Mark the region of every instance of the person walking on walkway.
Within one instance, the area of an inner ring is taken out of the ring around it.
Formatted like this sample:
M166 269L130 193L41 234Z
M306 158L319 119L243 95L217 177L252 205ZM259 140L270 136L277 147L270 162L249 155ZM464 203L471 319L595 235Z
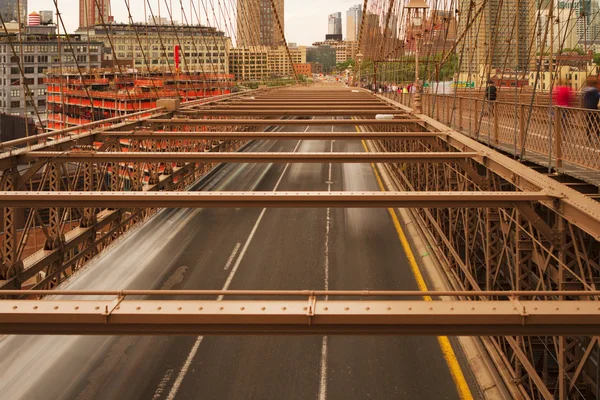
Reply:
M586 86L583 90L582 101L583 108L589 110L586 114L586 134L593 148L597 142L600 130L598 111L598 104L600 100L600 92L598 88L598 77L589 77L586 82Z
M573 97L573 89L565 84L561 81L554 87L553 92L553 101L554 105L561 107L569 107L572 105Z
M489 112L489 118L493 117L495 110L494 111L495 103L495 102L497 98L497 88L492 80L490 80L486 83L488 84L486 88L485 97L485 98L488 102Z

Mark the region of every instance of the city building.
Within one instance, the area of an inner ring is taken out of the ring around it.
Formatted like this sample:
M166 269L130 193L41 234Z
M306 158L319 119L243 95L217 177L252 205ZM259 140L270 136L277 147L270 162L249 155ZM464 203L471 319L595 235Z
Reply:
M571 88L575 91L579 91L585 86L587 78L590 76L597 76L599 73L599 67L593 64L589 64L581 67L574 67L566 65L560 65L554 68L554 83L559 82ZM548 91L551 86L552 73L548 72L531 72L528 74L529 84L530 87L540 91Z
M342 41L343 39L343 38L342 34L326 34L325 40L327 41L331 40L336 41Z
M134 24L113 24L107 29L99 24L91 29L79 29L80 34L89 34L92 39L102 41L105 45L104 67L110 67L122 65L140 71L175 71L175 58L174 51L176 44L180 49L180 70L187 72L201 72L209 74L229 74L229 52L231 45L230 38L216 28L203 26L181 26ZM117 53L113 54L111 45Z
M313 43L313 46L318 47L324 46L332 48L335 50L335 63L343 63L347 61L355 58L358 51L358 42L354 41L347 41L327 40L323 42L317 42Z
M173 23L171 23L171 19L166 17L161 17L152 15L147 17L147 23L151 25L178 25L178 21L173 20Z
M358 43L360 27L362 19L362 4L357 5L353 6L346 12L346 40L351 41L357 41Z
M92 27L99 24L108 24L114 20L111 14L110 0L79 0L79 28L85 28Z
M589 45L598 40L600 29L599 7L597 1L587 0L580 0L576 1L558 1L555 5L555 24L554 35L552 43L545 43L547 50L551 44L555 52L561 49L571 49L578 48L587 50ZM549 11L544 9L547 21ZM549 42L552 40L548 38Z
M40 14L34 11L30 13L29 14L27 20L27 25L30 26L39 26L41 21L40 18Z
M535 63L535 53L530 50L536 48L537 42L536 27L538 3L534 1L512 0L490 0L489 6L485 6L474 21L474 14L478 6L471 7L472 0L460 0L459 7L460 13L458 19L458 32L465 32L462 59L460 66L459 81L474 81L479 83L483 82L493 68L517 71L525 76Z
M317 63L321 65L323 73L329 73L335 68L336 64L336 49L328 45L321 45L317 46L309 47L306 52L307 56L307 62L312 63Z
M19 57L15 57L10 46L4 44L17 40L15 34L10 37L4 35L0 36L0 57L3 67L0 71L0 82L3 86L0 90L0 112L15 115L24 115L26 106L28 115L34 115L34 104L41 115L46 109L46 94L47 88L46 71L53 67L57 67L61 62L64 69L75 68L77 61L82 69L100 67L103 44L99 42L83 40L79 35L70 35L70 44L63 38L59 41L56 35L32 35L24 34L23 38L23 71L25 75L24 83L21 79L21 72L19 66ZM33 99L26 95L24 84L28 87Z
M269 55L268 59L269 67L273 77L291 77L294 73L294 65L299 64L305 64L307 61L307 49L305 46L301 46L294 48L289 48L292 61L291 63L285 46L279 46L277 47L273 47L269 49Z
M7 23L13 21L19 22L24 25L26 23L27 9L27 0L0 0L0 14L4 22Z
M270 77L269 64L269 48L264 46L256 46L254 47L232 48L229 53L229 72L233 75L235 80L239 82L243 82L262 81Z
M323 66L321 63L317 62L311 62L307 63L311 66L311 73L314 74L323 74Z
M122 73L114 68L93 70L82 77L76 69L65 71L54 69L48 72L47 81L47 129L60 129L120 115L155 108L157 100L163 98L179 98L186 101L230 93L233 83L231 75L221 74L155 72L145 73L128 72Z
M277 18L280 22L282 30L284 30L284 0L274 0L274 3L278 18L276 17L271 4L271 0L237 0L237 40L236 47L243 47L264 46L277 47L285 42L278 25Z
M342 35L342 23L341 12L335 12L337 13L330 14L328 17L328 34L333 35Z
M294 69L295 73L299 76L303 76L308 77L312 75L312 71L311 64L309 63L303 63L301 64L294 64Z
M42 25L49 25L54 24L54 12L51 10L42 10L39 12L40 16L40 21Z

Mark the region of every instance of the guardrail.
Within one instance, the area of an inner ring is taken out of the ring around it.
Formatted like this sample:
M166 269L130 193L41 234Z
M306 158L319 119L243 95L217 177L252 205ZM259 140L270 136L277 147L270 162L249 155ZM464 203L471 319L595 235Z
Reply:
M422 99L423 113L491 146L498 147L524 158L537 156L537 160L557 169L563 168L563 162L567 162L596 171L600 171L600 111L592 111L579 108L542 105L531 105L527 103L513 103L505 101L488 102L482 99L450 95L423 94ZM408 107L412 107L412 94L385 93L384 95Z

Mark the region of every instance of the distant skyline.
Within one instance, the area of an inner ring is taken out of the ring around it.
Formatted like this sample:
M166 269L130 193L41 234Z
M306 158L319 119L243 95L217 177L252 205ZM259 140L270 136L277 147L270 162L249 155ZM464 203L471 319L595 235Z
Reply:
M324 40L328 27L328 15L340 11L344 16L347 9L356 4L362 4L361 0L285 0L285 32L287 41L296 43L300 45L310 45L315 42ZM79 0L58 0L59 8L68 31L73 32L79 25ZM124 0L112 0L112 11L117 23L128 23L128 15ZM44 10L55 10L53 0L28 0L28 12ZM134 22L144 22L144 9L140 3L145 0L130 0ZM176 10L174 19L181 22L178 0L172 0L173 6ZM156 15L158 9L156 0L149 1ZM160 2L162 9L161 16L168 16L163 0ZM231 36L231 28L222 24L221 29ZM189 0L183 0L184 5L188 8L185 12L189 12ZM345 35L346 23L345 18L342 18L343 30ZM235 0L226 0L226 5L235 4ZM218 0L213 0L216 5Z

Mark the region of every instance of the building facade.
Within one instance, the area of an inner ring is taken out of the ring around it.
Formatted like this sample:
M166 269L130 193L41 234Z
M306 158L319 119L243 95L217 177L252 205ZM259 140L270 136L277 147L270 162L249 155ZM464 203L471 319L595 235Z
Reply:
M461 55L462 59L459 77L459 81L474 81L482 84L492 69L510 70L521 73L525 78L527 73L535 63L535 49L537 45L536 27L538 2L523 0L489 0L475 21L474 16L485 0L460 0L459 7L461 11L458 20L458 31L461 35L466 29L466 33L463 37L464 49Z
M346 13L346 40L351 41L359 41L359 35L360 27L362 19L362 5L358 4L359 5L352 6Z
M245 47L264 46L277 47L285 42L278 25L277 20L279 20L282 30L284 30L284 0L274 0L276 15L271 4L271 0L237 0L237 40L236 47Z
M328 73L332 71L336 64L336 51L333 47L326 45L320 45L318 46L314 46L307 49L307 62L312 63L317 63L322 65L322 70L324 73Z
M39 12L40 16L40 20L42 25L46 25L53 24L54 22L54 12L51 10L42 10Z
M335 51L335 63L343 63L347 61L355 58L358 51L358 42L354 41L345 41L327 40L323 42L317 42L313 43L313 46L318 47L324 47L322 46L333 48Z
M337 12L337 13L330 14L328 17L328 34L333 35L342 35L342 21L341 12Z
M235 80L239 82L255 82L263 81L270 77L269 64L269 48L262 46L253 47L231 48L229 55L229 72L233 75Z
M79 31L83 34L89 33L92 39L100 41L105 44L106 53L104 61L104 67L112 67L118 65L124 65L139 71L175 71L174 49L177 44L180 48L180 70L186 72L200 72L210 74L229 74L229 53L231 45L230 38L216 28L201 26L175 26L138 24L127 25L123 24L112 24L108 30L101 26L97 25L92 29L84 29ZM115 49L113 53L111 46L111 42Z
M269 49L269 69L273 77L290 77L294 75L294 65L299 64L305 64L307 61L307 49L305 46L301 46L294 48L289 48L290 54L292 59L291 63L285 46L280 46L278 47Z
M21 22L21 24L26 24L27 8L27 0L0 0L0 13L5 23L13 21Z
M79 28L85 28L92 27L99 24L107 24L112 21L110 0L79 0Z
M38 113L45 113L46 107L46 71L51 68L57 68L61 62L64 69L76 69L76 61L82 69L100 68L103 43L83 40L77 35L70 35L70 45L63 37L59 42L55 36L43 36L37 35L30 37L24 35L23 48L23 70L26 79L22 84L19 66L19 57L14 57L8 36L0 36L0 60L2 64L0 71L0 82L2 86L0 93L0 112L15 115L25 115L25 105L27 105L27 115L34 115L34 104L38 109ZM26 94L24 83L26 83L32 98ZM17 40L13 36L12 41Z
M312 72L311 71L311 64L309 63L305 63L301 64L294 64L294 69L295 73L299 76L304 76L306 77L311 76Z

